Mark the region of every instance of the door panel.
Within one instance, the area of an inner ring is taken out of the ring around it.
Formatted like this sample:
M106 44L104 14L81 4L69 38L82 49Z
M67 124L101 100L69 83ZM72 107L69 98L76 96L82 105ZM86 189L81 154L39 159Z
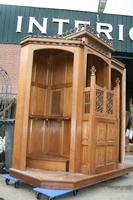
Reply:
M115 169L116 166L118 162L117 157L117 151L118 147L117 136L116 122L114 121L111 122L105 119L104 120L96 121L96 135L95 140L96 138L95 145L95 172L98 173L106 171Z

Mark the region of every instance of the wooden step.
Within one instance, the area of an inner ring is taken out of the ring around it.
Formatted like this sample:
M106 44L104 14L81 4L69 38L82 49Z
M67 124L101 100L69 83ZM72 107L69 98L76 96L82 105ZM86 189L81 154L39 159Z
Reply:
M53 170L68 171L69 169L69 162L68 158L63 157L59 156L47 155L40 156L31 155L27 156L27 167L32 168L48 170Z
M79 189L84 187L93 185L97 183L101 182L118 177L126 174L133 171L133 165L125 164L119 164L117 169L90 176L90 175L78 173L74 173L59 171L55 171L36 169L31 168L31 169L28 168L24 170L19 170L12 168L10 170L10 175L11 175L21 180L26 183L27 183L41 187L47 188L62 189Z

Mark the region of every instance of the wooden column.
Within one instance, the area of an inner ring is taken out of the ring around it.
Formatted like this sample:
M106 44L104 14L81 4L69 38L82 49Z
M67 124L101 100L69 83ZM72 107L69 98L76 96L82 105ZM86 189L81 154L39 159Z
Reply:
M83 70L84 62L84 50L81 48L76 48L74 54L73 76L73 80L72 97L72 107L71 126L71 133L70 152L70 162L69 171L72 172L79 172L80 170L80 164L81 144L81 140L82 122L83 104L83 98L84 80L84 68Z
M116 159L118 163L119 158L120 144L120 137L121 139L120 135L121 137L120 132L120 80L118 77L116 80L115 94L116 100L115 98L116 105L115 103L116 109L115 107L116 111L116 115L117 123L116 127L117 127L116 133L117 131L116 138L117 136L116 141L117 142L116 149L117 147L116 154L117 158Z
M121 138L121 145L120 150L121 148L120 158L120 162L124 162L125 154L125 137L126 123L125 125L126 121L126 105L125 107L126 103L126 69L124 69L122 77L122 101L121 110L122 108L121 117L121 135L122 133Z
M95 118L96 102L96 76L95 74L96 70L94 66L92 66L91 71L91 80L90 84L91 88L90 99L90 122L89 126L90 130L89 141L89 151L92 153L90 154L91 153L87 154L91 157L89 159L90 165L90 174L94 174L95 166Z
M29 109L29 105L31 81L32 68L33 54L32 46L30 45L26 46L25 46L21 49L20 64L19 80L18 93L17 103L16 116L15 128L14 137L13 159L13 165L12 167L17 169L24 170L26 166L26 161L27 141L28 125Z

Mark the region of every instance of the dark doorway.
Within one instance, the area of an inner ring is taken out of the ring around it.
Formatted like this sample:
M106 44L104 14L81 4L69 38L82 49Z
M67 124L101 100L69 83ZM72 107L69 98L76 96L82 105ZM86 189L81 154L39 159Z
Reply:
M132 54L128 54L128 56L125 52L125 55L117 55L117 53L113 56L120 61L125 64L126 72L126 111L129 111L129 99L131 99L132 98L133 100L133 56Z

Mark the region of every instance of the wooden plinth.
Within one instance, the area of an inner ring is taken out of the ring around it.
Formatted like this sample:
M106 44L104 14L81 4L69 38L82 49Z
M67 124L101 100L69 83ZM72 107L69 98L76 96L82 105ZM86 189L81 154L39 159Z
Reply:
M45 187L45 188L64 189L79 189L88 186L111 179L124 175L132 171L133 171L133 165L121 164L119 164L118 169L107 172L106 172L91 176L79 173L73 173L58 171L54 171L35 169L27 168L27 169L23 171L12 168L10 170L10 174L15 177L21 180L26 183L36 186Z

